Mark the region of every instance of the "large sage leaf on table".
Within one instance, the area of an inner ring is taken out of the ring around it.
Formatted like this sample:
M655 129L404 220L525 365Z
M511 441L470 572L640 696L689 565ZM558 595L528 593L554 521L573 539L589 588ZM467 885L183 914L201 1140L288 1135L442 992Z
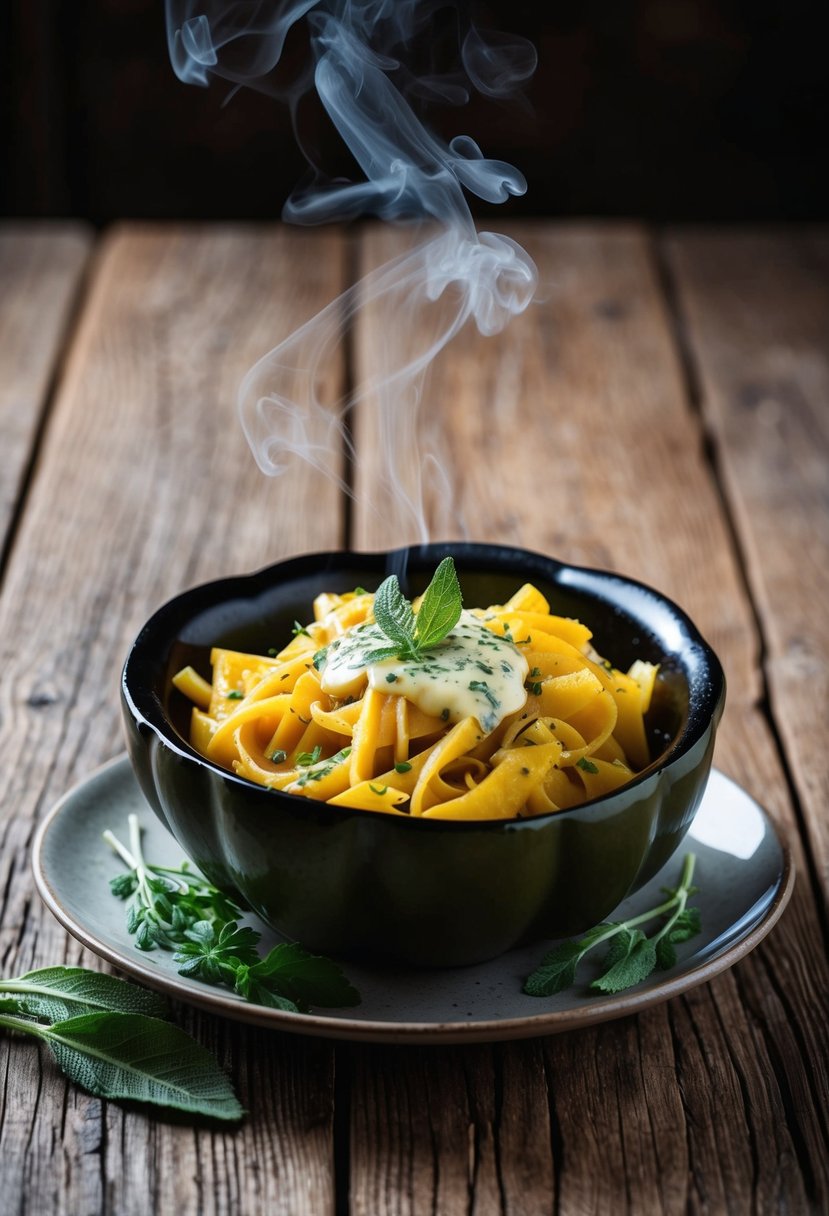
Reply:
M97 973L84 968L55 966L32 971L11 980L0 980L0 994L9 993L16 997L22 1010L31 1015L54 1021L64 1020L88 1012L111 1011L143 1014L157 1018L167 1017L169 1010L166 1000L160 995L107 974Z
M73 1080L96 1096L153 1103L223 1120L237 1120L244 1114L228 1079L210 1053L173 1024L139 1014L100 1012L75 1017L47 1027L38 1027L38 1035L47 1041L61 1069Z

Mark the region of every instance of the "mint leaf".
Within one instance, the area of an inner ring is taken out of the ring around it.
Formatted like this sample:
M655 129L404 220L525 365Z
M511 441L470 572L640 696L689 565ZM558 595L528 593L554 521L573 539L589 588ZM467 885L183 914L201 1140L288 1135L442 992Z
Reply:
M462 594L452 557L446 557L440 563L424 594L416 617L415 640L419 649L425 650L441 642L459 621L462 609Z
M394 643L411 656L416 654L415 630L416 619L411 605L402 593L397 576L391 574L379 587L374 598L374 613L376 622L384 634Z

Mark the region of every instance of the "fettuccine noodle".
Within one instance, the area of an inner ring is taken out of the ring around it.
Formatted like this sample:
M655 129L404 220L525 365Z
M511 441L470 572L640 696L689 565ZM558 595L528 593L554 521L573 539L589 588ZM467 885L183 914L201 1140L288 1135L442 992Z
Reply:
M333 653L344 653L359 628L373 621L373 595L362 591L322 595L314 603L314 622L296 627L294 639L278 653L265 656L213 648L211 684L190 667L174 676L174 684L193 701L191 743L206 758L262 786L342 806L428 818L475 820L521 818L569 808L617 789L649 762L644 716L649 706L657 668L638 660L625 674L597 655L590 645L591 631L579 621L554 615L542 593L527 583L505 604L465 613L470 674L489 673L488 679L466 680L466 659L455 664L466 686L500 705L493 691L500 667L518 670L519 707L500 716L494 709L462 714L463 705L435 673L408 680L401 664L380 664L371 681L362 671L346 690L326 691L326 671ZM436 708L445 692L446 708Z

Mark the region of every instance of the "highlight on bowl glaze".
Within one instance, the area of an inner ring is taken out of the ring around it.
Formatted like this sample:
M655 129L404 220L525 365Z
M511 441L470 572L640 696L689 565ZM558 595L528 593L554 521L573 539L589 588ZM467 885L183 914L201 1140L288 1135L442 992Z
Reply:
M726 693L722 666L685 613L657 591L615 574L571 566L523 549L465 543L427 545L380 553L323 552L287 560L251 575L220 580L184 592L159 609L141 630L124 665L121 693L129 755L146 799L197 866L276 929L313 951L423 966L472 964L493 957L524 941L574 934L607 917L618 903L657 873L681 843L703 795ZM536 584L560 615L578 617L593 630L595 647L624 669L638 658L661 665L647 720L653 762L630 782L610 795L567 810L532 818L473 822L393 816L335 806L262 788L211 763L188 744L188 702L172 687L172 675L188 662L209 676L209 651L215 645L265 654L277 639L289 637L294 619L305 619L317 593L376 585L395 572L407 596L422 593L440 559L453 556L467 603L503 602L526 580Z

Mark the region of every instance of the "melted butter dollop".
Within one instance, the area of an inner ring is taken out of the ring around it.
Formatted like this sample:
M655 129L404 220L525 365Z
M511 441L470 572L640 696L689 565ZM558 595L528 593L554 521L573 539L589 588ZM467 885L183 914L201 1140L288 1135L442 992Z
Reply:
M359 695L366 681L370 687L387 694L404 696L426 713L454 723L473 715L488 734L507 716L522 708L527 696L524 685L529 669L525 657L513 643L494 633L473 613L464 610L458 623L444 640L415 659L397 657L370 663L366 661L371 652L391 645L377 624L362 624L354 627L328 645L321 669L322 690L339 699Z

